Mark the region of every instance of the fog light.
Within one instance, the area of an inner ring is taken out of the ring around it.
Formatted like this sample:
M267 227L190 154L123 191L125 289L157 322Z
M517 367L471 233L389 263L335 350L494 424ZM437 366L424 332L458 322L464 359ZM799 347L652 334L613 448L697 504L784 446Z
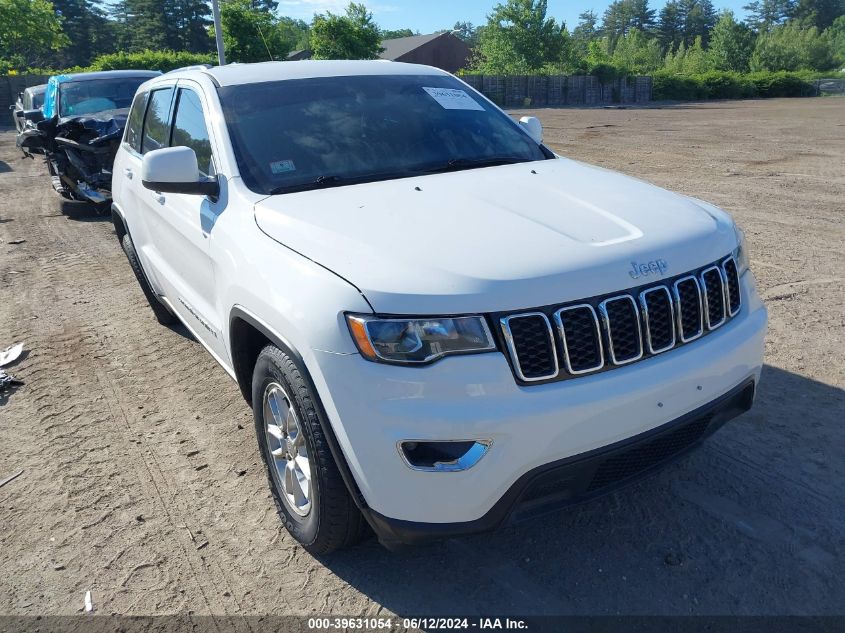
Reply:
M415 470L434 472L455 472L467 470L475 465L486 453L492 444L491 440L433 441L416 441L401 441L398 447L401 456L408 466Z

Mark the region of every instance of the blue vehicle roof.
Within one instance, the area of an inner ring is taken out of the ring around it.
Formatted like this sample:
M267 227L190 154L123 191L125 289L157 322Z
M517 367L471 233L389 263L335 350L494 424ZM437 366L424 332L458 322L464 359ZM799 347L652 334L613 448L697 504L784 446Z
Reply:
M44 104L42 109L46 120L56 116L57 112L57 103L58 89L60 84L70 82L103 80L130 77L141 77L150 78L160 75L161 71L139 70L113 70L109 71L102 71L83 73L62 74L51 76L48 81L45 96Z

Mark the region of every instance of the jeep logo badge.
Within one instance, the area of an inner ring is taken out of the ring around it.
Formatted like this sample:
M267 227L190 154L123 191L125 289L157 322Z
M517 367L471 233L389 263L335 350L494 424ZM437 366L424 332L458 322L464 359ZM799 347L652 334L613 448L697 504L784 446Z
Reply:
M629 270L629 274L633 279L637 279L641 277L646 277L650 275L663 275L669 267L666 261L662 259L656 259L643 264L639 264L633 261L631 263L631 270Z

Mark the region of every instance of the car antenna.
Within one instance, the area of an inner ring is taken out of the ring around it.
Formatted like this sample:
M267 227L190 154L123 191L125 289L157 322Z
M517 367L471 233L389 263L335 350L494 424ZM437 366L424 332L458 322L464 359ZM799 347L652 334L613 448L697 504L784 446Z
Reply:
M270 50L266 40L264 37L259 24L257 23L256 22L256 27L268 53L268 55L270 59L270 61L275 61Z

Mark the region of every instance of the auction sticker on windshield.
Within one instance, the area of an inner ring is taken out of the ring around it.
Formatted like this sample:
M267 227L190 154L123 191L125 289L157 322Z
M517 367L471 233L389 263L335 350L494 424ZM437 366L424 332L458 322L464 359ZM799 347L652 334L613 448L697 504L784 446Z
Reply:
M464 90L427 87L422 88L445 109L452 110L483 110L484 108L468 94Z
M282 160L280 161L271 162L270 165L271 172L276 175L291 172L296 170L293 160Z

